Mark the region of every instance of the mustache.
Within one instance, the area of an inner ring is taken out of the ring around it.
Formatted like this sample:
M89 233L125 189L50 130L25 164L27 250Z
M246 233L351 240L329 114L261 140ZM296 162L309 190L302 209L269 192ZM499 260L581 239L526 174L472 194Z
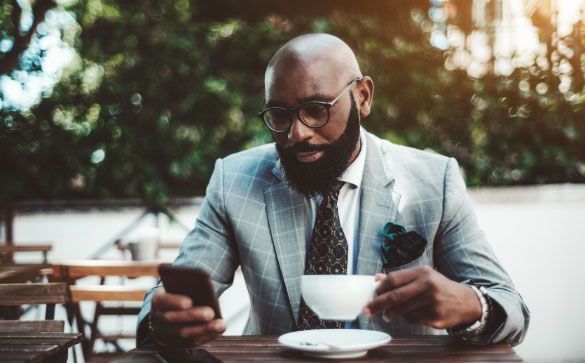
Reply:
M294 154L302 152L326 151L330 148L331 145L325 144L311 144L307 142L300 142L302 143L297 143L289 147L283 149L288 154Z

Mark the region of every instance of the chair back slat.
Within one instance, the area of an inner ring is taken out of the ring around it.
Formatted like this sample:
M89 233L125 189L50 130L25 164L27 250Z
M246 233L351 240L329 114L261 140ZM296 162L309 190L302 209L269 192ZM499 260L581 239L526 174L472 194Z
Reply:
M0 245L0 253L4 253L27 252L50 252L52 249L52 245L50 244L31 245L25 244L21 244L19 245Z
M87 286L78 286L72 285L70 287L72 303L76 303L82 301L92 301L96 302L113 301L127 302L131 301L142 302L148 289L138 287L126 286L113 286L109 285Z
M64 332L64 326L65 322L60 320L47 320L35 321L13 320L0 320L0 332L7 333L24 333L47 332Z
M27 305L50 304L64 304L67 302L68 292L68 285L65 283L48 283L44 284L38 283L16 283L14 284L0 284L0 305Z
M120 276L134 278L146 276L151 277L158 277L158 263L152 262L136 263L136 261L107 261L92 260L76 263L67 263L63 265L53 265L55 279L59 281L66 279L71 281L90 276L98 276L102 277L111 276Z

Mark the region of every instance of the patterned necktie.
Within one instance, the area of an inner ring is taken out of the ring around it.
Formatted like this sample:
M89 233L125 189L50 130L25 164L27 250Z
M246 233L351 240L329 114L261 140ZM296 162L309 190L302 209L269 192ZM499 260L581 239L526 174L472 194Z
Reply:
M319 207L312 234L310 245L307 252L305 270L305 275L328 274L347 274L348 252L348 247L346 238L340 223L338 208L337 204L340 190L344 182L338 182L324 197ZM344 321L322 321L305 303L303 299L301 299L299 314L298 330L340 328L344 328Z

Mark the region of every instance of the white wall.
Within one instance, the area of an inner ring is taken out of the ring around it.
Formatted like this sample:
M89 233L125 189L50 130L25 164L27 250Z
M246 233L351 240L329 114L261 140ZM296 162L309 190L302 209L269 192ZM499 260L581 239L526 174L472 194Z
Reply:
M555 185L550 186L515 188L485 189L470 192L475 203L480 223L500 260L522 295L531 312L531 322L525 341L515 349L525 360L549 362L553 361L585 359L585 244L585 185Z

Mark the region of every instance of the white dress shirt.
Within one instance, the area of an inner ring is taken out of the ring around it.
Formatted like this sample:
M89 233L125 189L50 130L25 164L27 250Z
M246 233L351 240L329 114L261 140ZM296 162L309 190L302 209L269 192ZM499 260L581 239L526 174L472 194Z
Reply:
M366 139L362 129L360 129L360 140L361 144L360 151L357 157L348 167L339 180L345 182L341 190L338 200L338 208L341 226L345 234L348 246L348 264L347 269L348 275L352 274L356 271L358 238L360 195L360 191L365 163L366 147ZM318 208L323 198L320 194L310 199L305 197L305 207L306 245L308 250L310 243L314 225Z

